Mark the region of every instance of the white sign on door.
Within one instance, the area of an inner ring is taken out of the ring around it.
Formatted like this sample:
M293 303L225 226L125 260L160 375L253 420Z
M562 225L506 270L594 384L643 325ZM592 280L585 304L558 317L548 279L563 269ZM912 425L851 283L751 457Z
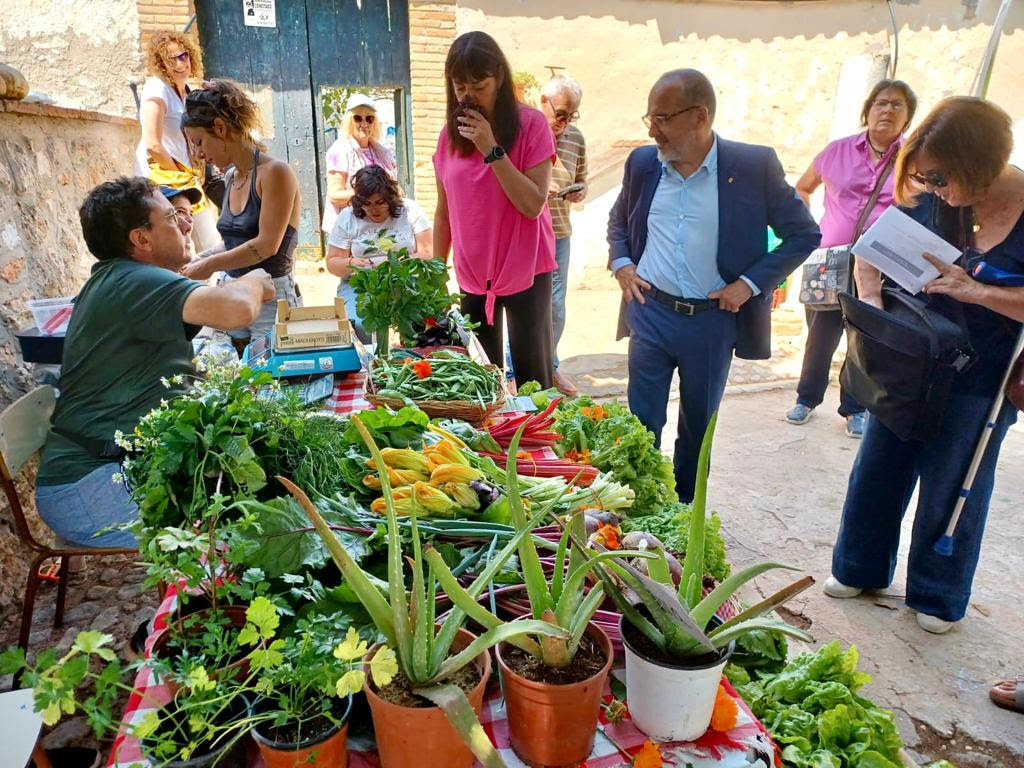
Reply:
M248 26L276 28L276 15L275 4L276 0L242 0L244 20L244 24Z

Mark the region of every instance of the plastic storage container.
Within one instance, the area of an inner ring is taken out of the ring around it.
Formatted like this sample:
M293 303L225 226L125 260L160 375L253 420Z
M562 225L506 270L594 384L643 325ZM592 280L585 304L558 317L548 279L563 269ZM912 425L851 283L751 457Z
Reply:
M66 332L73 308L74 297L59 297L54 298L30 300L25 303L33 315L36 326L42 335L62 334Z

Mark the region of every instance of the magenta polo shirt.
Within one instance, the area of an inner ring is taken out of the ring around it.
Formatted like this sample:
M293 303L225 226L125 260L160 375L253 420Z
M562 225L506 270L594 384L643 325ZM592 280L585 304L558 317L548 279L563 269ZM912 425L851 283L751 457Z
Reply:
M819 224L822 235L820 248L851 244L857 221L873 190L879 176L892 155L896 153L902 143L902 137L892 144L882 158L877 159L868 142L866 132L835 140L827 145L813 161L815 169L825 185L824 214ZM893 203L894 173L890 173L884 184L873 211L869 215L865 224L865 230Z
M531 219L519 212L507 197L491 168L476 149L465 157L450 151L447 131L444 127L439 137L433 163L438 180L443 186L447 200L452 239L454 268L460 289L469 294L486 295L485 306L486 323L493 323L495 298L525 291L532 285L536 275L553 271L556 267L554 256L554 236L550 211L546 205L538 218ZM520 131L513 147L506 149L510 160L517 169L525 171L546 160L553 162L555 157L555 142L545 117L540 111L519 105Z

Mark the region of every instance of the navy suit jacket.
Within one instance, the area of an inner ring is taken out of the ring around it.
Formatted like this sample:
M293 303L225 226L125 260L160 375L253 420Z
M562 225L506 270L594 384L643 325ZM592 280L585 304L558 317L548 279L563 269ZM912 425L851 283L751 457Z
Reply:
M736 356L747 359L767 359L771 356L770 317L772 294L776 286L797 268L820 243L820 230L802 201L786 181L782 166L774 150L769 147L733 142L718 137L719 230L717 264L719 272L728 285L743 274L757 285L761 293L750 298L739 310ZM625 255L638 265L646 245L648 213L661 175L661 166L655 146L644 146L633 151L627 159L621 192L611 210L608 227L609 263ZM773 252L767 252L767 229L770 225L782 242ZM617 339L629 334L623 304L620 309Z

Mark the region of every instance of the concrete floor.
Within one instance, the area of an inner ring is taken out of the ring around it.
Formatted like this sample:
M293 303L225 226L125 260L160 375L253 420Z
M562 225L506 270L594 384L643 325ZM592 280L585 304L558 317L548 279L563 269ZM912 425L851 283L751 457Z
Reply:
M1024 469L1024 428L1013 427L1003 447L982 555L967 618L944 637L924 633L902 601L911 516L906 521L896 582L888 591L842 602L825 597L818 585L791 602L789 608L809 621L817 644L837 639L860 649L861 667L875 678L864 694L894 710L909 750L919 758L948 758L958 765L991 768L1024 768L1024 716L1003 711L990 704L986 693L993 680L1024 673L1024 610L1024 526L1021 522ZM835 413L838 397L836 386L808 424L798 428L784 422L783 413L793 404L802 351L802 310L790 304L773 315L775 354L770 362L735 361L716 434L709 506L721 515L731 559L736 566L771 558L801 566L821 583L829 575L831 555L849 472L859 443L845 436L843 420ZM614 341L619 295L612 282L606 290L570 290L567 303L567 326L560 347L562 370L572 375L584 393L625 399L627 341ZM307 305L331 300L336 284L334 277L307 275L300 277ZM756 583L766 595L785 582L785 577L768 573ZM666 444L675 432L675 402L671 402Z

